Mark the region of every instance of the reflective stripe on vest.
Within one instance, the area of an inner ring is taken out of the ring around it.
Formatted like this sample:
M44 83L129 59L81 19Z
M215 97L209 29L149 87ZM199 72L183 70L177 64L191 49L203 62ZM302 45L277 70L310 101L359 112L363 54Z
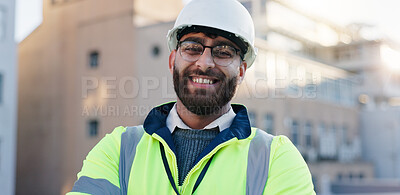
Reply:
M107 180L105 179L95 179L85 176L81 176L75 183L71 192L77 192L91 194L120 194L120 189Z
M274 136L268 134L262 130L256 129L256 134L250 143L248 154L247 172L246 187L246 195L263 194L264 189L267 181L268 175L269 165L270 149L272 141ZM144 132L143 126L138 126L136 127L127 127L126 131L121 136L121 142L120 159L119 168L120 184L121 194L125 195L127 194L130 171L132 166L136 150L137 145L142 137Z
M259 194L263 194L264 189L268 178L269 162L271 144L273 139L273 136L257 128L256 133L250 144L248 155L247 171L246 190L246 194L249 195Z
M142 126L135 126L133 127L127 127L125 132L121 135L120 161L119 164L119 174L121 194L126 195L127 194L129 178L132 165L135 155L137 145L139 142L142 136L143 136L144 130Z

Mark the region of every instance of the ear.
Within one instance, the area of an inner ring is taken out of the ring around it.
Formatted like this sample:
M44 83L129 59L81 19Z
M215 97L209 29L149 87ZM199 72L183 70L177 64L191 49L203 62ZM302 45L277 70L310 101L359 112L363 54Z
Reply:
M245 73L247 69L247 63L246 61L242 61L241 65L239 67L239 73L238 73L239 75L238 84L241 84L244 79Z
M171 52L169 56L169 69L172 75L173 73L173 71L175 63L176 50L175 50L171 51Z

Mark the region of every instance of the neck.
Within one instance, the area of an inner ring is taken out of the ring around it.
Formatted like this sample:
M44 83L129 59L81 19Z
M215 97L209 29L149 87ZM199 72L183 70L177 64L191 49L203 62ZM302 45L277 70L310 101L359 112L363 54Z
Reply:
M222 107L220 111L215 114L205 115L197 115L191 112L184 106L182 102L178 99L177 102L177 112L179 116L186 125L193 129L202 129L209 124L227 112L228 112L230 107L230 103L229 103Z

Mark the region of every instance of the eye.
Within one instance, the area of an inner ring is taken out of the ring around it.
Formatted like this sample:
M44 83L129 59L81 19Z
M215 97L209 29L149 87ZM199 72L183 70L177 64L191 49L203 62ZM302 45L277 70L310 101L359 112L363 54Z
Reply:
M194 42L183 42L181 45L181 50L186 53L192 55L198 55L202 53L203 52L203 48L201 44Z
M213 48L213 55L218 58L232 58L234 57L236 52L232 47L226 45L224 46L217 46Z

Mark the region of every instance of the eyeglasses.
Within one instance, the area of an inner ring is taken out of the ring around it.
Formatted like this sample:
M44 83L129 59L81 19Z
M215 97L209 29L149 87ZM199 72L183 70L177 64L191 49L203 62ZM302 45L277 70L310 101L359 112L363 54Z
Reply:
M213 47L209 46L205 46L202 44L197 42L191 41L184 41L182 42L178 42L178 47L180 47L180 51L179 52L183 59L189 62L193 62L197 61L204 52L205 48L210 48L214 63L221 66L229 66L233 61L236 56L240 51L240 50L231 46L227 45L218 45Z

